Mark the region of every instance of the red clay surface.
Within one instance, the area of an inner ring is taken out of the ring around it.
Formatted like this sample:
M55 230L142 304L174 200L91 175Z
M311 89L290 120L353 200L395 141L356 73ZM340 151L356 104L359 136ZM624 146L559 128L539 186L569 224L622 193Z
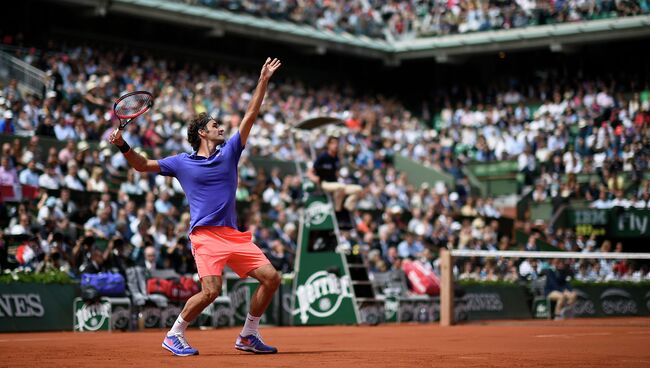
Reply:
M627 318L623 319L581 319L565 321L516 321L477 323L444 328L433 324L413 324L369 326L301 327L271 327L262 329L264 340L279 347L280 353L268 356L254 355L237 351L233 347L239 328L200 331L190 330L186 337L200 352L199 356L181 358L172 356L160 346L165 331L80 333L79 332L0 334L0 367L139 367L247 367L333 367L337 368L356 367L546 367L551 366L574 367L650 367L650 318Z

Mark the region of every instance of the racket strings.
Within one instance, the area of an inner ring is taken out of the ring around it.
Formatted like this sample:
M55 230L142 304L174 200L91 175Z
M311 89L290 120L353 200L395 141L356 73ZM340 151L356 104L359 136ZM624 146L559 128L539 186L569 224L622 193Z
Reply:
M146 94L136 94L129 96L118 102L117 106L115 107L115 111L118 116L123 116L125 117L135 115L150 107L152 100L150 95Z

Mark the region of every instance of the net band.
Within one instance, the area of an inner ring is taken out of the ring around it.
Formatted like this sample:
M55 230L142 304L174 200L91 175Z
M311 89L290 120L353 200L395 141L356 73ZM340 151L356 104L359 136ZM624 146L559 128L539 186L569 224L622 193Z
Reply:
M566 252L560 251L556 252L552 251L499 251L477 250L468 250L451 250L451 255L455 257L504 257L535 258L558 258L595 259L650 259L650 253L614 253L610 252L606 253L602 252L591 252L587 253L579 252Z

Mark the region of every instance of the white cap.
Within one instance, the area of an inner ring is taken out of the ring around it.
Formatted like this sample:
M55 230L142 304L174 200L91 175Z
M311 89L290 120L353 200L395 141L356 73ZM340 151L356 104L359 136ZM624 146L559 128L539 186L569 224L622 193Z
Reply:
M5 119L9 119L13 118L13 114L11 110L6 110L4 113L4 117Z

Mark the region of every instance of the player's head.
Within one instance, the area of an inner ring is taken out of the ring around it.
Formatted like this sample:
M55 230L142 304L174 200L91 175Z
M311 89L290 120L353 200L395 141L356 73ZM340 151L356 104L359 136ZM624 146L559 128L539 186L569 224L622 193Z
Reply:
M328 153L332 154L336 154L338 150L338 146L339 142L338 138L333 136L330 136L327 141L327 149Z
M224 132L221 122L205 113L201 113L192 120L188 128L188 140L194 150L197 151L200 147L202 140L213 142L217 144L221 144L225 141Z

